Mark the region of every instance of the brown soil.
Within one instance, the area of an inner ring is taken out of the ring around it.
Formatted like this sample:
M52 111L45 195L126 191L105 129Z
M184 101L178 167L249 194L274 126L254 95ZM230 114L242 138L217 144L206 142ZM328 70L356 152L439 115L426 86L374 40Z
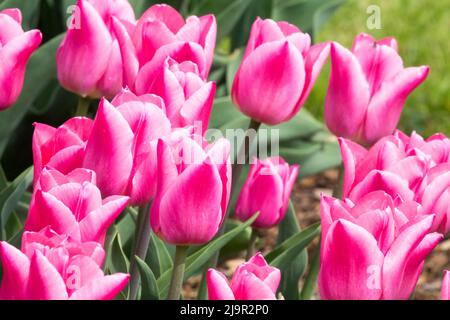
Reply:
M320 220L319 209L320 199L321 193L331 195L338 179L338 170L329 170L321 174L304 179L295 186L292 195L293 202L301 227L304 228ZM450 239L446 239L441 242L430 255L426 261L423 272L419 279L413 298L423 300L436 299L440 299L440 290L444 269L450 269ZM263 232L260 250L264 253L266 253L273 249L276 244L277 235L278 231L276 227ZM186 299L195 299L201 277L197 276L191 278L185 283L183 292ZM240 264L244 262L244 252L235 258L223 262L219 268L223 272L228 276L231 276L236 267ZM310 256L318 242L310 244L308 249ZM317 291L312 299L318 299Z

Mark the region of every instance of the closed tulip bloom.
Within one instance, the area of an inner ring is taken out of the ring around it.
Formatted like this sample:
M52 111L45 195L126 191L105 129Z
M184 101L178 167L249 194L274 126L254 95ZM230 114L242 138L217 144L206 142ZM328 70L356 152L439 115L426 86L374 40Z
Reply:
M230 145L227 139L219 139L213 145L208 145L201 136L186 137L185 135L181 135L176 139L169 141L159 140L157 152L158 158L158 179L156 196L151 209L151 225L155 233L164 240L172 244L181 245L203 244L211 240L218 231L223 221L230 195L231 179Z
M124 93L114 101L116 107L106 100L102 99L95 119L91 135L87 144L83 167L96 171L97 177L97 184L103 196L108 196L119 194L130 196L132 205L143 205L154 197L156 190L156 180L157 161L156 148L158 139L169 136L171 132L171 125L162 108L163 104L160 98L150 95L138 98L132 101L132 96L128 93ZM123 101L127 101L119 105Z
M321 203L322 236L321 259L321 266L319 276L319 287L321 298L336 300L344 299L359 300L387 300L408 299L413 292L423 267L425 258L439 242L444 237L438 233L430 233L433 222L434 216L430 215L424 217L417 214L417 204L407 203L400 205L394 205L395 201L387 194L383 192L372 192L354 203L348 199L343 201L328 197L323 197Z
M70 176L63 178L59 181L60 176L54 172L43 171L42 180L39 184L40 188L36 190L34 194L25 226L25 230L30 231L38 231L49 225L56 233L68 235L75 240L81 242L93 241L103 243L108 228L125 208L129 202L129 198L125 196L112 196L103 199L99 189L92 183L88 181L77 181L79 177L73 179L74 173ZM89 174L85 178L90 179Z
M442 282L441 293L441 299L444 300L450 300L450 271L446 270L444 274L444 278Z
M38 30L32 30L25 33L21 26L22 20L21 10L17 9L8 9L0 11L0 103L0 111L14 104L17 100L22 90L27 63L30 57L39 46L42 40L42 33Z
M223 274L213 269L209 269L207 273L207 283L209 300L276 300L276 293L280 282L281 276L280 270L269 265L261 254L258 253L249 260L249 261L238 266L230 282L227 279Z
M212 64L213 60L216 39L217 27L214 15L208 15L200 17L194 16L190 16L185 20L178 11L168 5L161 4L151 6L142 16L137 24L133 39L137 52L140 65L143 66L148 62L158 55L158 49L163 52L173 44L177 42L190 42L202 51L205 56L205 66L200 70L202 79L206 79ZM170 56L166 54L164 58Z
M69 120L59 127L55 128L45 124L39 123L34 123L34 132L32 142L34 169L34 186L39 179L42 169L46 166L57 170L64 174L66 174L77 168L82 167L86 142L89 137L92 127L92 119L81 117L76 117Z
M239 196L236 205L236 215L241 221L245 221L259 211L259 215L253 224L253 227L260 228L270 228L276 225L283 219L288 207L290 195L298 174L298 165L291 166L280 157L274 157L263 160L256 159L252 165L250 171Z
M235 77L232 89L233 101L243 113L257 121L271 125L275 125L289 120L294 117L306 100L320 72L329 52L329 44L324 43L311 46L311 40L309 35L301 32L298 28L286 22L276 22L270 19L264 20L257 18L253 25L247 47L240 67Z
M5 242L0 242L0 253L3 269L3 277L0 289L0 299L13 300L112 300L126 286L129 276L121 273L105 276L101 268L104 258L104 251L100 245L92 242L82 243L75 242L68 237L56 234L48 227L38 233L30 232L25 232L22 241L22 252Z
M366 34L360 34L355 40L351 51L336 43L331 44L331 75L325 107L325 118L328 128L336 135L367 145L371 145L384 136L392 134L396 128L405 102L410 93L426 79L429 71L429 66L404 68L402 59L397 52L397 41L393 38L387 38L377 41L371 36Z
M122 88L133 83L138 67L137 62L129 58L128 51L133 50L130 31L134 28L135 20L133 9L127 0L78 0L72 20L73 24L69 29L57 52L57 64L58 78L63 87L83 97L99 98L103 96L112 97L118 93Z
M155 69L150 73L144 71L139 73L136 84L136 92L139 94L155 94L163 98L166 108L166 113L173 127L178 128L197 124L202 126L203 132L207 129L213 104L216 86L214 82L206 82L200 77L198 66L190 61L185 61L180 63L169 57L165 61L160 67Z
M383 138L368 150L352 141L344 139L339 140L345 169L343 195L355 202L366 194L381 189L393 197L400 196L402 201L415 201L421 204L421 211L422 215L435 214L432 230L444 233L450 232L450 140L442 134L436 134L426 140L416 133L412 133L411 138L398 130L394 135Z

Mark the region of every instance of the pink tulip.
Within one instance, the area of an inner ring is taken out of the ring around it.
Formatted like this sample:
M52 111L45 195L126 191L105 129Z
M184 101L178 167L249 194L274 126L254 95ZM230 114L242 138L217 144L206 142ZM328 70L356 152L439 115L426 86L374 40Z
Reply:
M276 157L263 160L256 159L252 166L236 203L236 215L240 220L245 221L259 211L259 216L252 225L256 228L270 228L278 224L283 219L289 204L289 198L298 174L298 165L291 166L280 157Z
M27 62L32 54L39 46L42 40L42 33L38 30L32 30L25 33L21 26L22 20L21 10L17 9L8 9L0 11L0 104L0 110L5 109L16 102L22 90Z
M112 97L118 93L123 87L132 85L138 69L138 62L129 57L130 51L134 50L130 32L134 29L135 19L133 9L127 0L78 0L71 26L57 52L57 68L59 80L63 87L84 97L98 98L103 96Z
M421 204L421 210L422 215L435 214L432 230L444 233L450 233L450 140L442 134L437 134L425 140L415 132L409 137L398 131L394 135L383 138L368 150L349 140L340 139L341 151L345 169L343 195L353 201L357 201L366 194L378 190L382 190L394 197L399 196L402 201L415 201Z
M167 116L170 120L173 127L183 127L196 124L201 125L203 133L208 127L209 119L213 104L216 86L214 82L206 82L200 77L198 66L190 61L186 61L179 63L168 56L164 63L150 72L150 70L145 68L138 74L135 90L138 94L152 93L162 97L165 103Z
M204 53L204 66L199 70L202 78L206 79L213 61L217 29L216 21L214 15L208 15L200 17L193 16L189 17L185 20L176 10L168 5L162 4L154 5L147 10L138 21L133 37L141 67L156 57L156 60L160 59L161 53L164 53L161 62L172 54L167 54L173 44L178 43L189 42L196 50L199 49Z
M104 196L119 194L131 196L131 205L141 205L146 203L154 197L156 190L156 178L157 160L156 149L158 139L169 136L171 131L170 123L162 109L163 105L161 99L152 95L148 95L134 99L131 93L124 92L114 102L116 106L112 105L106 100L102 98L94 123L91 135L86 147L86 155L82 166L97 172L97 184ZM119 105L122 101L126 101Z
M156 196L152 206L151 215L151 224L154 231L157 235L169 243L178 245L199 244L206 243L214 237L223 221L230 195L231 180L230 145L227 139L221 139L209 146L199 135L191 138L181 134L176 141L159 141L157 150L158 160L158 179Z
M366 195L355 203L347 199L343 201L323 196L321 203L322 234L321 265L319 276L319 288L322 299L362 299L375 300L408 299L413 291L423 267L425 258L443 237L440 233L430 233L433 222L434 216L430 215L424 217L417 214L418 205L413 203L403 203L395 207L394 201L388 194L378 191Z
M259 252L247 262L240 265L236 270L230 283L227 278L221 273L213 269L209 269L207 275L207 283L209 300L276 300L276 293L280 282L281 276L280 270L269 265Z
M3 278L0 290L0 299L13 300L64 300L68 299L75 300L111 300L126 286L129 276L121 273L105 276L101 268L104 257L104 251L98 243L77 243L65 236L61 236L46 228L38 233L26 232L23 237L22 244L22 252L5 242L0 242L0 253L3 269Z
M397 41L393 38L387 38L377 41L371 35L361 34L356 38L351 51L346 49L337 43L331 43L331 61L332 65L330 82L326 100L325 117L328 128L336 135L368 145L372 144L384 136L392 134L396 128L405 102L409 94L426 79L429 71L428 66L404 68L402 59L397 52Z
M441 291L441 296L442 300L450 300L450 271L446 270L442 284Z
M41 178L38 183L39 188L35 190L30 208L29 214L25 226L25 230L30 231L38 231L47 226L50 226L55 231L60 234L65 234L80 242L93 241L103 243L108 228L125 208L129 202L129 198L124 196L113 196L103 199L99 190L89 179L95 180L95 174L87 170L82 171L80 169L71 173L65 177L53 170L51 171L43 170Z
M86 142L90 134L92 126L92 120L88 118L78 117L69 120L57 128L52 127L45 124L38 123L34 124L35 128L32 142L34 166L34 184L35 186L42 170L46 166L57 170L66 174L77 168L82 167Z
M301 32L298 28L286 22L276 22L270 19L264 20L258 18L253 25L244 58L235 78L232 90L233 101L243 113L255 120L271 125L277 124L288 121L295 116L305 102L314 84L329 53L329 44L325 43L311 46L311 40L309 35Z

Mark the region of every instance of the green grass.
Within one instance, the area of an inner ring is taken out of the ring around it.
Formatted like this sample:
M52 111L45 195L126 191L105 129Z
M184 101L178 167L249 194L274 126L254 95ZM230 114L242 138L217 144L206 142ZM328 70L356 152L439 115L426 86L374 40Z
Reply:
M399 128L409 133L413 130L428 136L436 132L442 132L450 136L450 7L449 1L403 0L378 1L374 0L348 0L336 13L320 32L316 41L335 40L349 48L358 33L363 32L371 34L377 38L392 36L396 37L399 44L399 50L406 66L430 65L430 73L427 80L411 94L406 103ZM323 108L329 77L329 61L313 91L306 107L319 117L323 115ZM381 8L381 30L369 30L365 24L369 16L366 12L368 6L374 4Z

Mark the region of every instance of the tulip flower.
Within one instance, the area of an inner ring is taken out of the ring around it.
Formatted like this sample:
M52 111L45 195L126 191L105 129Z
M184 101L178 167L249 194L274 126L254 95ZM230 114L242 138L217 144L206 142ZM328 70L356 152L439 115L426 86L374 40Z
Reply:
M450 271L446 270L442 284L441 291L441 296L442 300L450 300Z
M125 208L129 202L129 198L125 196L113 196L103 199L99 189L92 183L83 179L95 179L93 172L85 171L75 171L64 177L57 173L44 169L39 183L38 184L39 188L35 190L31 204L29 214L25 226L25 230L30 231L38 231L49 225L53 230L59 234L65 234L80 242L93 241L103 243L108 228Z
M345 169L343 195L355 202L366 194L378 190L382 190L395 197L399 196L402 201L414 201L421 204L421 210L422 215L435 214L432 230L444 233L450 232L450 140L442 134L437 134L425 140L415 132L409 137L398 130L394 135L383 138L368 150L350 140L339 139Z
M173 127L183 127L196 124L201 125L203 133L208 127L209 119L213 104L216 86L214 82L207 82L203 81L199 74L198 66L192 62L186 61L179 63L169 57L159 68L155 69L152 73L144 72L139 73L137 78L135 91L139 94L151 93L162 97L165 103L167 115Z
M0 94L0 111L7 108L16 102L22 90L27 62L32 54L39 46L42 40L42 33L38 30L32 30L25 33L21 26L22 20L21 10L17 9L8 9L0 11Z
M175 43L185 43L189 42L197 52L202 50L204 57L204 66L199 70L202 78L206 79L213 61L217 29L216 21L214 15L208 15L200 17L193 16L189 17L185 20L176 10L168 5L162 4L154 5L146 10L137 23L133 38L141 68L156 57L156 60L164 60L173 54L169 54Z
M47 228L38 233L25 232L21 251L5 242L0 242L0 253L3 269L3 278L0 290L0 299L13 300L64 300L68 299L75 300L111 300L126 286L129 276L121 273L105 276L100 266L104 257L104 251L98 243L87 243L77 244L67 237L58 235Z
M132 205L143 205L152 199L156 191L156 177L157 161L156 148L158 139L169 136L171 132L171 127L170 123L161 107L163 103L160 98L149 95L134 100L130 94L125 92L116 99L113 103L127 102L114 106L105 99L102 99L94 122L91 135L87 143L83 167L95 171L97 175L97 184L103 196L108 196L119 194L130 196Z
M396 128L405 102L410 93L426 79L429 71L429 66L404 68L402 59L397 52L397 41L393 38L385 38L377 41L371 36L363 33L355 38L352 50L348 50L337 43L331 43L331 74L325 109L325 118L328 128L336 135L367 145L371 145L384 136L392 134Z
M35 128L32 141L34 168L34 184L35 186L44 167L52 168L66 174L77 168L82 167L86 142L89 137L92 127L92 119L81 117L77 117L69 120L59 127L55 128L45 124L37 123L34 124Z
M232 278L231 282L228 282L227 278L221 273L213 269L209 269L207 275L207 283L209 300L276 300L276 293L280 282L281 276L280 270L269 265L261 254L258 253L249 260L249 261L238 266Z
M248 176L242 188L236 204L236 215L240 220L245 221L251 217L259 211L259 215L253 224L254 228L270 228L276 225L283 219L288 207L290 195L298 174L298 165L289 166L281 157L275 157L262 160L256 159L252 165Z
M417 215L417 204L406 203L396 206L394 201L388 194L378 191L366 195L355 203L348 199L343 201L328 197L323 197L321 203L322 236L321 259L321 266L319 274L319 290L322 299L357 299L377 300L408 299L413 291L423 267L425 258L444 236L438 233L430 233L433 222L434 215L423 216Z
M264 20L257 18L253 25L247 47L240 67L235 77L232 89L233 100L241 112L257 121L271 125L275 125L289 120L295 116L305 102L314 84L329 53L329 44L324 43L311 46L311 40L309 35L300 31L297 27L286 22L276 22L270 19Z
M138 68L138 62L130 58L129 53L133 49L130 31L134 27L135 21L133 9L127 0L117 0L113 1L101 0L78 0L73 18L73 25L69 29L57 52L57 67L58 79L63 87L83 97L98 98L103 96L114 97L123 87L132 85Z
M202 244L211 240L217 232L224 219L230 194L231 181L230 144L226 139L220 139L212 145L207 145L201 137L192 137L180 136L178 140L170 141L159 140L157 152L158 158L158 179L156 196L151 209L151 225L155 233L164 240L172 244L181 245Z

